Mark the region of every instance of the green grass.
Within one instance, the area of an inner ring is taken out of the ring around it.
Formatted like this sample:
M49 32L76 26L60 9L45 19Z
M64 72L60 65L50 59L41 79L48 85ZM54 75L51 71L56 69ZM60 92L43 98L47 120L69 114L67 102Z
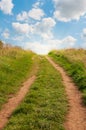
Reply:
M17 92L21 86L22 82L24 82L24 81L29 75L32 69L33 63L34 65L32 58L34 55L33 53L21 50L21 49L10 48L10 49L5 50L4 48L2 51L1 53L0 51L0 110L2 106L6 101L7 101L9 97Z
M57 51L53 51L49 53L49 56L53 58L55 62L60 64L67 72L73 79L74 83L75 82L79 89L82 93L83 97L83 101L86 106L86 50L81 50L83 49L79 50L71 49L69 50Z
M66 113L68 108L68 104L67 101L64 87L62 83L62 79L61 76L44 57L40 57L40 65L36 80L32 86L29 92L20 106L16 109L4 130L64 130L63 124L64 122Z

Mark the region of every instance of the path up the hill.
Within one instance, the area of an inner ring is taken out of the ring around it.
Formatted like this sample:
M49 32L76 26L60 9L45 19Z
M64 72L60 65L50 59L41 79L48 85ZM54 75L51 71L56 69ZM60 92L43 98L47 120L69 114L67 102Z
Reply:
M8 121L10 116L11 116L12 113L21 102L24 98L30 87L35 80L36 78L35 74L34 76L33 76L30 78L25 82L24 81L23 87L21 87L20 91L13 97L9 99L7 103L5 104L0 112L0 130L2 130L4 128Z
M82 97L80 91L76 88L79 88L74 84L72 80L67 74L62 67L61 67L53 61L50 57L46 56L47 60L53 65L53 67L61 73L63 81L63 83L65 87L66 92L68 97L69 105L69 111L67 115L66 120L64 124L66 130L86 130L86 107L85 109L82 105L82 99L81 101Z

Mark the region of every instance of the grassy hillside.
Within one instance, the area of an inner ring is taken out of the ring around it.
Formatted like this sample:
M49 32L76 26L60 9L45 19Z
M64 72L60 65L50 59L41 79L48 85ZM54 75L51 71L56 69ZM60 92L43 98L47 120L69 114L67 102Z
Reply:
M73 79L74 81L77 85L79 89L80 90L81 90L83 97L84 100L83 100L86 105L86 50L80 49L76 50L78 49L68 49L70 50L55 51L50 52L49 54L50 58L51 56L55 62L60 64L68 73Z
M34 55L32 52L25 51L17 47L5 47L1 49L0 50L0 110L2 105L2 104L6 102L8 98L12 96L15 92L16 93L21 85L21 84L29 75L32 69L32 67L34 63L35 62L31 59L35 56Z
M65 115L67 111L67 100L66 98L64 86L63 87L61 75L59 74L45 58L41 57L40 58L40 64L39 71L37 75L37 78L35 82L32 86L29 92L23 102L16 110L13 114L8 124L5 128L4 130L64 130L63 125Z

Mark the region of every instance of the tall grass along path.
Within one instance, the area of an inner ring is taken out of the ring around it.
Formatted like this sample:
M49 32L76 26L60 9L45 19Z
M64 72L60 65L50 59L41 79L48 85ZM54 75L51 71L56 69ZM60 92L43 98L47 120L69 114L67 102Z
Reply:
M69 106L69 111L67 115L66 120L64 124L66 130L86 130L86 108L83 107L81 103L82 102L81 99L82 98L81 94L77 88L78 87L74 85L76 84L74 84L69 76L68 77L65 71L64 71L62 67L61 67L55 63L54 63L52 59L47 56L46 55L47 60L53 65L54 68L55 66L56 70L57 70L61 73L63 80L63 82L65 86L66 92L69 100L69 104L70 108Z
M15 97L10 98L8 102L5 104L0 112L0 130L2 130L4 126L5 126L8 121L8 120L12 113L19 104L23 99L28 91L29 88L34 81L35 81L36 77L37 76L33 76L30 78L25 82L24 81L23 87L21 87L20 91L17 93Z

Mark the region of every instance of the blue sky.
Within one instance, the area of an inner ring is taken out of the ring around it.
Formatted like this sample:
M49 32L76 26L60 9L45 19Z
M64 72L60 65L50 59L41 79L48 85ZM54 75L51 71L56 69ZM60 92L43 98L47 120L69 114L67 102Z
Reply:
M57 49L74 48L85 48L86 50L86 0L76 0L0 0L0 39L6 43L9 43L13 45L17 45L22 47L25 49L29 49L39 54L47 54L49 51Z

